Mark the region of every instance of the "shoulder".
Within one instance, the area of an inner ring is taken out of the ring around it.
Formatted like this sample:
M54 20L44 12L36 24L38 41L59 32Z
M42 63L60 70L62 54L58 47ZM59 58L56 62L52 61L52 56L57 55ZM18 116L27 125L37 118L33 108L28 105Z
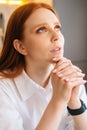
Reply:
M9 79L0 77L0 96L2 93L6 94L11 91L12 85L13 87L13 83L12 79Z
M5 78L0 76L0 89L1 87L6 85L6 86L12 82L12 79Z
M19 91L18 88L20 85L20 88L22 83L23 85L22 81L23 79L19 77L22 77L22 75L20 75L15 78L8 78L0 77L0 96L4 96L10 99L11 97L11 99L14 98L15 100L16 96L18 99L19 95Z
M14 79L4 78L0 78L0 97L7 99L6 98L8 99L10 96L12 98L13 97L16 90L15 87Z

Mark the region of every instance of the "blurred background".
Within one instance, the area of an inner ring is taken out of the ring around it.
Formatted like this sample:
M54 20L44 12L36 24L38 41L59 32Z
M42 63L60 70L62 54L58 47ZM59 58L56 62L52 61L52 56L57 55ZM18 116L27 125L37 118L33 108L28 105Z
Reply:
M87 81L87 0L54 0L54 6L59 14L60 19L62 26L62 31L64 35L65 39L65 57L66 57L72 60L73 63L81 68L86 75L85 78ZM87 89L87 83L86 85L86 91Z
M58 13L62 26L62 33L64 34L65 40L65 54L64 52L65 57L66 57L72 60L73 63L81 68L85 74L86 74L85 79L87 79L87 0L0 0L0 49L2 48L3 42L3 38L7 22L13 10L19 6L28 2L44 2L51 5L55 8ZM87 84L85 85L87 86ZM87 87L85 88L87 89Z

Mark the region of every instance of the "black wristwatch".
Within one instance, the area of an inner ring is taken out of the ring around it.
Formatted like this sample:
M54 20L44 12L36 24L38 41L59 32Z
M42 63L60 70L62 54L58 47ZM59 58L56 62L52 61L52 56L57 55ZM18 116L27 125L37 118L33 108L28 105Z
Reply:
M69 113L73 116L82 114L83 113L87 110L87 108L84 102L80 99L81 103L81 107L78 109L70 109L67 105L67 109Z

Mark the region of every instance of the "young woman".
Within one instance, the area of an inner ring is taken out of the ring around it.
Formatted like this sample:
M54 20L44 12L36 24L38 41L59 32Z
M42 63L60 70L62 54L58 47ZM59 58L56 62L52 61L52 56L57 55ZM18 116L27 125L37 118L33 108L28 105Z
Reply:
M57 15L55 11L51 6L44 4L40 3L36 4L35 3L25 4L25 5L21 6L14 11L9 20L8 23L5 35L4 42L2 50L0 57L0 130L87 130L87 116L86 107L87 99L84 87L86 81L83 79L84 75L80 69L72 64L72 62L63 56L64 48L64 38L61 32L61 24Z

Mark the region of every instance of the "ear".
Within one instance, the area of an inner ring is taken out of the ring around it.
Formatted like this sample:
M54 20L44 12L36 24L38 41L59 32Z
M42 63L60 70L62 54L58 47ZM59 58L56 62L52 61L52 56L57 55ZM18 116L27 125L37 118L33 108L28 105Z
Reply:
M21 54L23 55L27 55L27 52L23 44L20 40L16 39L15 39L13 43L14 48Z

